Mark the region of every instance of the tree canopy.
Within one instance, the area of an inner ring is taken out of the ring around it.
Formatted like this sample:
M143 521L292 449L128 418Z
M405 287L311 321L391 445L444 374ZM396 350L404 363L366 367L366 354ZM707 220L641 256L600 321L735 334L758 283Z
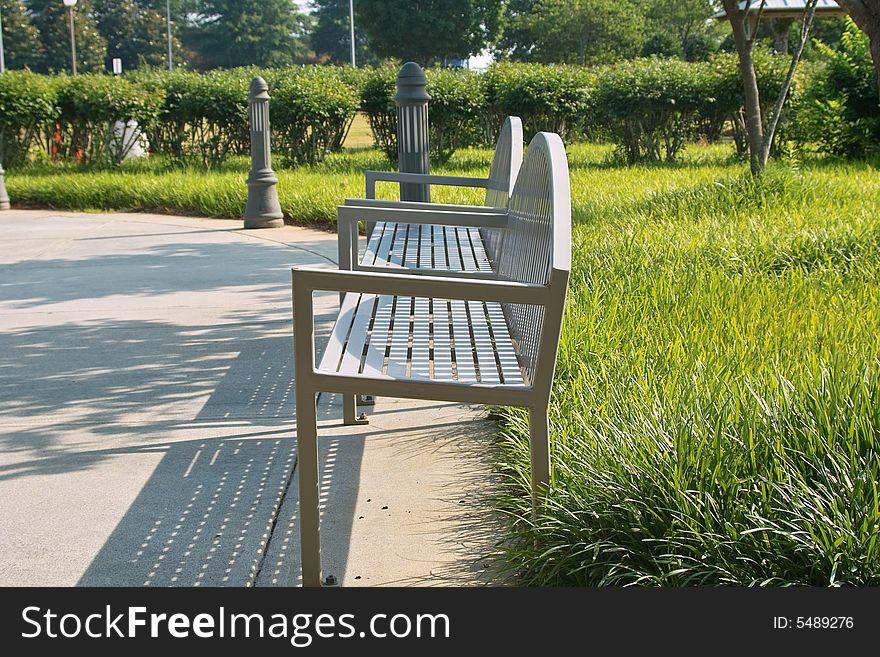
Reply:
M57 0L27 0L27 7L30 11L33 23L39 32L40 46L35 69L41 72L71 71L69 12L67 7ZM94 6L91 0L79 0L74 10L74 29L76 45L77 67L79 72L99 72L105 70L106 41L100 33L94 17Z
M412 60L426 66L445 59L466 58L480 52L496 39L500 31L504 1L498 0L358 0L356 7L357 23L364 32L376 56Z
M31 21L21 0L0 0L0 12L2 12L2 22L5 65L9 69L32 68L38 65L39 52L41 45L39 33Z
M575 63L600 63L623 57L637 56L641 51L645 32L645 14L634 0L512 0L509 5L509 17L505 31L496 49L499 55L522 61Z
M304 40L310 24L309 18L301 13L291 0L199 0L185 39L198 51L201 66L206 68L254 65L276 67L290 65L306 58L307 52Z

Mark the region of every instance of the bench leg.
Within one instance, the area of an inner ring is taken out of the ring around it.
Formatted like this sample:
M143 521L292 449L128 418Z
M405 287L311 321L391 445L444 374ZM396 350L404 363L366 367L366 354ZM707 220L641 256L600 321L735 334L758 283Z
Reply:
M301 554L303 585L310 587L321 586L321 576L319 470L318 455L316 401L315 393L311 390L303 390L304 386L297 385L296 396L297 467L299 479Z
M351 425L368 424L368 420L365 415L359 415L357 411L357 396L350 394L343 394L343 423L346 425Z
M533 511L533 515L537 516L539 500L543 492L550 484L551 479L550 460L549 427L549 421L547 407L529 409L530 445L531 477Z

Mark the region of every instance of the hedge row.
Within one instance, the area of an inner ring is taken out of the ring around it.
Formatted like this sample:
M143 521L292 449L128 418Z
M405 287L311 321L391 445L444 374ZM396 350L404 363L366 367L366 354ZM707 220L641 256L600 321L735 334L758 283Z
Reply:
M395 69L359 69L324 67L300 67L262 71L246 67L201 75L189 72L140 71L120 79L97 75L47 77L28 73L13 73L0 77L0 153L6 166L18 165L37 140L63 158L117 163L129 145L120 143L112 124L117 120L137 120L152 150L179 161L219 167L228 155L248 153L247 88L256 73L265 76L273 98L271 110L275 150L293 163L319 162L326 153L339 148L358 109L367 114L377 143L391 158L396 155ZM468 71L428 70L430 141L434 160L445 161L455 150L469 145L492 144L505 115L521 116L527 138L539 130L557 131L565 139L612 138L630 160L673 158L685 142L698 137L716 139L728 119L741 127L742 89L734 55L722 55L709 62L691 63L669 59L642 59L600 68L514 64L497 64L481 75ZM757 56L759 81L764 99L771 103L784 73L785 61L768 56Z

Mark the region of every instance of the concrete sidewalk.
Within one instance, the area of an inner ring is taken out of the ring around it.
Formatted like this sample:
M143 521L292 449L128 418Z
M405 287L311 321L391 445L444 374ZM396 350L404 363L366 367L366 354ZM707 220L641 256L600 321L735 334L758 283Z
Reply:
M0 548L0 585L295 585L299 578L289 268L298 264L334 266L336 239L334 234L292 227L263 231L242 231L239 222L141 214L86 214L15 210L0 214ZM493 490L487 456L491 427L475 410L452 404L379 400L369 426L342 427L337 399L325 394L319 404L323 454L325 572L335 574L343 584L477 584L491 577L480 557L492 551L496 520L486 500ZM327 293L316 300L317 334L326 336L338 299Z

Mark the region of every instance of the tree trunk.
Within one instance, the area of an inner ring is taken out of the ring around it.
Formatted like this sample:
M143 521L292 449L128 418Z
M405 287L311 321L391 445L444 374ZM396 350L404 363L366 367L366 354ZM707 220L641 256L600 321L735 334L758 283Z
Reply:
M728 18L732 27L739 63L739 67L744 87L746 131L749 147L749 161L752 174L756 175L762 173L764 168L761 159L761 154L763 143L763 130L760 105L760 99L753 59L753 47L754 43L751 36L745 32L747 28L744 19L744 13L738 9L728 9L728 3L736 8L736 1L725 0L724 5L728 12Z

